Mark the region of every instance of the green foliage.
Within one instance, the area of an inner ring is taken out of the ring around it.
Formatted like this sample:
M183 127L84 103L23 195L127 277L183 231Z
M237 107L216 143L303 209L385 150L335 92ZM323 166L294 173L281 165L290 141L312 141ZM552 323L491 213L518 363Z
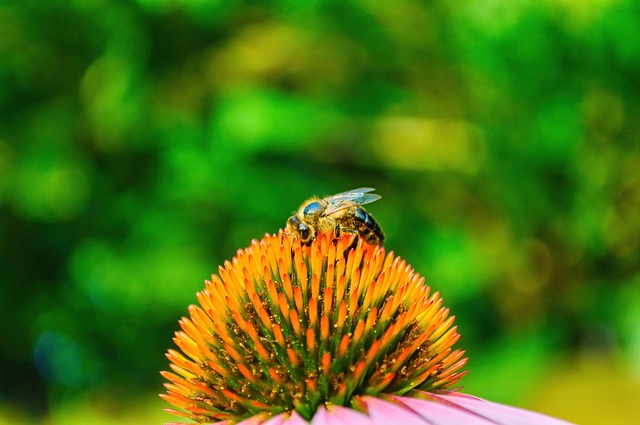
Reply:
M633 0L572 2L278 1L49 1L0 2L0 306L4 317L0 324L0 405L15 402L20 409L44 415L61 400L101 388L129 388L132 392L161 391L158 371L167 367L163 355L180 318L217 265L265 233L275 233L303 199L363 186L374 186L384 199L369 208L388 235L387 247L408 260L443 297L459 320L462 345L481 371L466 378L477 395L490 386L492 368L541 370L549 358L595 349L639 359L638 284L640 277L640 99L640 5ZM486 390L497 398L527 392L528 371L515 380L495 380L512 391Z

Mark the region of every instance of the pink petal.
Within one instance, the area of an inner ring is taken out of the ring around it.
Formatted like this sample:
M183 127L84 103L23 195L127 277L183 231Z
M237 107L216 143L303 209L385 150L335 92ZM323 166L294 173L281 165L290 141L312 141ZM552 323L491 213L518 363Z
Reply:
M301 416L298 413L294 411L290 416L286 422L284 422L284 425L308 425L308 422Z
M405 406L380 399L373 397L362 397L362 399L365 403L367 408L368 414L371 419L371 423L380 424L390 423L390 418L393 418L394 423L405 425L431 425L431 423Z
M396 402L385 401L380 399L376 399L368 398L367 403L368 407L379 406L378 409L381 413L389 412L385 417L380 414L377 419L376 423L381 424L386 423L388 424L395 423L391 420L397 416L396 410L403 410L410 413L415 417L420 418L420 421L411 422L411 424L446 425L456 424L457 425L491 425L494 423L489 420L473 413L454 407L435 402L405 397L391 397ZM404 419L398 423L405 424Z
M435 394L424 392L422 398L386 395L384 399L368 396L359 397L367 408L367 415L346 407L331 405L327 407L321 405L312 418L311 425L571 425L569 422L526 410L488 401L469 395L458 393ZM257 415L242 422L237 425L308 425L309 423L296 412L286 412L265 420L263 415Z
M393 397L418 412L424 417L434 421L433 424L451 424L455 423L482 424L517 425L570 425L569 422L534 412L484 400L464 394L455 393L441 394L424 393L428 400L409 397ZM456 415L460 420L452 420L452 415ZM460 422L463 417L467 422Z
M311 425L371 425L372 421L369 417L350 408L332 405L328 409L323 405L321 405L312 418Z
M308 425L308 422L297 413L298 412L292 411L294 412L288 412L282 413L273 417L261 424L262 425Z
M285 412L272 417L265 421L260 424L261 425L283 425L289 417L289 413Z

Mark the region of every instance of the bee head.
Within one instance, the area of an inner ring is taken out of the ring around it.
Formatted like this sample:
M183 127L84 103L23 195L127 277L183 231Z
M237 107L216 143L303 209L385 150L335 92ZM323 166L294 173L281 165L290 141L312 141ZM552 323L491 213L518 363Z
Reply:
M294 215L288 219L287 224L287 230L300 237L303 243L309 243L314 237L314 233L310 227L304 223L299 220L297 216Z

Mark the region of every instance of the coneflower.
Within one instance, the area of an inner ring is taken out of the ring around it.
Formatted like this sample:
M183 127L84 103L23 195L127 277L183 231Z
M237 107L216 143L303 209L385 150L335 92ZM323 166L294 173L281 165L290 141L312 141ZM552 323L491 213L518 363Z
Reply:
M228 424L303 424L309 422L321 424L381 424L405 421L409 424L503 423L538 424L562 424L566 422L459 393L453 388L464 374L464 351L452 348L460 337L448 309L442 305L442 300L406 262L380 246L370 245L357 236L345 235L335 240L332 233L319 234L309 246L302 245L297 237L281 232L256 241L225 263L197 295L199 306L189 306L190 318L182 318L174 340L180 351L170 349L167 354L172 372L160 372L168 381L163 399L182 410L165 409L170 413L201 423L224 422Z

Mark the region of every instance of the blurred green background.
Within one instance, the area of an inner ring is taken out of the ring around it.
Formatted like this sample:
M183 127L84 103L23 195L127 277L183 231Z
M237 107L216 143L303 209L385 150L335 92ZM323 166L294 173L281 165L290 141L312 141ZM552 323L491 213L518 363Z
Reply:
M313 194L326 195L361 186L373 186L384 198L368 208L388 234L386 246L409 261L443 297L456 317L471 372L463 381L464 392L543 412L583 424L630 423L640 415L640 127L640 3L634 0L460 1L453 2L399 1L84 0L66 1L0 1L0 424L162 423L173 419L162 411L160 370L168 368L165 355L178 321L216 267L253 239L278 230L301 201Z

